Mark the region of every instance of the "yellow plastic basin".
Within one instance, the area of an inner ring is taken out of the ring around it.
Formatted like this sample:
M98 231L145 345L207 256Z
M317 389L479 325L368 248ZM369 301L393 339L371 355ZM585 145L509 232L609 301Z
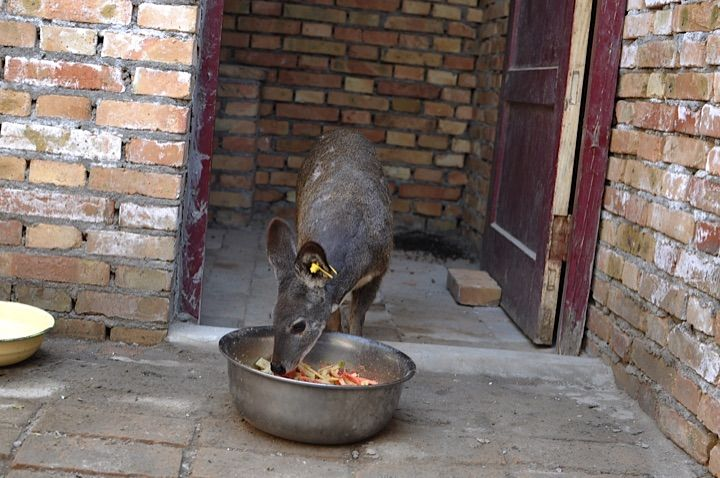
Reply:
M10 365L26 359L34 354L41 346L45 333L54 326L54 319L51 314L39 308L24 304L12 302L0 301L0 366Z

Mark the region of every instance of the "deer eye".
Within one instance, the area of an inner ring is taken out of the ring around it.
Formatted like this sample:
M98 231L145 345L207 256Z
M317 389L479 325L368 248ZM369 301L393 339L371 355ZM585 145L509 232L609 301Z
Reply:
M304 332L306 328L306 324L305 320L301 319L295 322L291 325L290 330L291 333L296 335L300 334Z

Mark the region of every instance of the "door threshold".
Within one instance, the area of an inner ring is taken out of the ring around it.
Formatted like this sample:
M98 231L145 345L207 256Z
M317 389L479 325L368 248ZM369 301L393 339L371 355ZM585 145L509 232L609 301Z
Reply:
M174 321L170 324L166 341L173 344L188 345L208 347L208 346L217 347L218 342L224 335L237 329L232 328L203 325L187 322Z

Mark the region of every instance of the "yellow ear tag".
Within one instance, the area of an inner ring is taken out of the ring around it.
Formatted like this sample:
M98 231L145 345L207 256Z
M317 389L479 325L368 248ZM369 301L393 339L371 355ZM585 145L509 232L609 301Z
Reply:
M332 272L330 272L321 267L319 263L317 262L312 262L310 268L310 273L313 274L317 274L318 272L322 272L326 277L330 278L330 279L334 277L337 273L333 267L329 266Z

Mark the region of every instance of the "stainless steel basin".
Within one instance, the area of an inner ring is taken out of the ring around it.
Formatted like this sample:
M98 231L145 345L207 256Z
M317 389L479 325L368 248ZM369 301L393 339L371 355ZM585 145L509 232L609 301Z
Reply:
M227 334L219 340L219 348L228 360L230 390L240 414L252 425L270 434L295 441L317 444L348 444L371 437L386 426L398 404L404 383L415 374L415 364L408 356L393 348L374 340L340 333L324 333L304 361L314 367L344 361L348 369L360 370L363 375L378 381L379 385L354 387L306 383L262 373L252 366L259 357L270 357L273 345L272 326L244 328Z

